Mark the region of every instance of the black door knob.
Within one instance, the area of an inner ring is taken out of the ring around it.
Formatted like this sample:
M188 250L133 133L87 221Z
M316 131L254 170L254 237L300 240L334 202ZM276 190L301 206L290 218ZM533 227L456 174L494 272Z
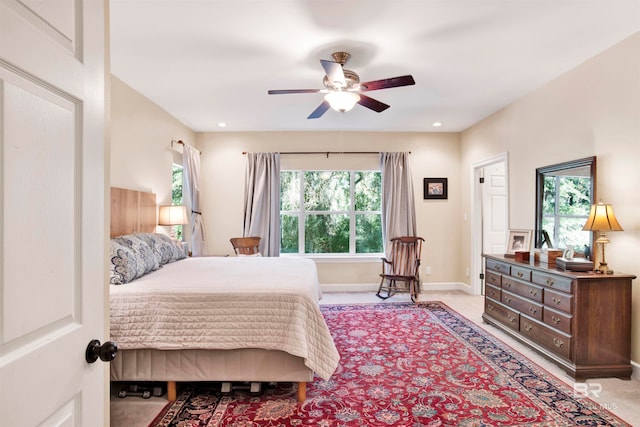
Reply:
M106 362L109 362L115 359L117 351L117 343L110 341L108 341L101 345L100 341L94 338L88 345L85 354L85 358L88 363L94 363L99 359Z

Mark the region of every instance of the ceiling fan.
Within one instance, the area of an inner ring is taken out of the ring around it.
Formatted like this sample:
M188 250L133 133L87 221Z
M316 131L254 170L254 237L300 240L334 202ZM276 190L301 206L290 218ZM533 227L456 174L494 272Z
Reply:
M315 119L320 117L330 108L340 112L350 111L356 103L377 112L382 112L391 106L364 95L362 92L412 85L416 84L413 77L408 75L361 83L358 75L353 71L342 68L352 55L346 52L336 52L331 55L335 61L319 60L326 74L323 80L324 89L302 89L280 90L269 90L267 94L325 93L324 101L306 118Z

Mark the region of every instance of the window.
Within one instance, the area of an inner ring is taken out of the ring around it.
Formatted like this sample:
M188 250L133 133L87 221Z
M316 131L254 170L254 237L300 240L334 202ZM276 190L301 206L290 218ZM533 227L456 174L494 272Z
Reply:
M183 166L174 163L172 171L172 205L183 205ZM179 242L183 240L183 225L176 225L178 226L174 226L176 238Z
M383 253L381 209L381 173L377 171L346 171L281 171L281 253L314 254L340 254L345 255L378 254Z
M590 232L582 230L590 212L591 202L591 180L589 176L549 175L544 177L544 187L542 209L542 230L549 232L554 248L572 248L581 253L586 246L590 245Z

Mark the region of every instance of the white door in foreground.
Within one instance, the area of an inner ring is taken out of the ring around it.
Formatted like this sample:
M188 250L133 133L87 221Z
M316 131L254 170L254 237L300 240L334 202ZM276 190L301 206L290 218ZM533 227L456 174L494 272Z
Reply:
M102 362L90 364L85 361L85 349L92 338L103 341L107 337L104 322L105 269L104 265L105 231L105 166L104 139L105 71L104 67L105 5L99 0L0 0L0 182L2 247L0 253L0 423L4 426L102 426L105 421L106 365Z

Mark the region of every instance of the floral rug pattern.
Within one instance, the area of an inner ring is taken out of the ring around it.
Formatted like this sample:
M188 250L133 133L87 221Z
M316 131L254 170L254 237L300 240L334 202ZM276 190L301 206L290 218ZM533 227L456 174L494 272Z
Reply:
M308 384L307 399L303 404L296 402L296 384L267 384L260 395L254 396L241 390L222 397L216 384L196 384L182 390L177 401L167 406L150 426L155 427L175 426L240 427L266 426L273 427L301 426L338 427L365 426L474 426L527 426L531 427L566 426L627 426L629 425L585 397L574 394L572 389L440 302L415 304L399 303L344 305L325 305L321 308L341 356L340 366L328 382L317 378Z

